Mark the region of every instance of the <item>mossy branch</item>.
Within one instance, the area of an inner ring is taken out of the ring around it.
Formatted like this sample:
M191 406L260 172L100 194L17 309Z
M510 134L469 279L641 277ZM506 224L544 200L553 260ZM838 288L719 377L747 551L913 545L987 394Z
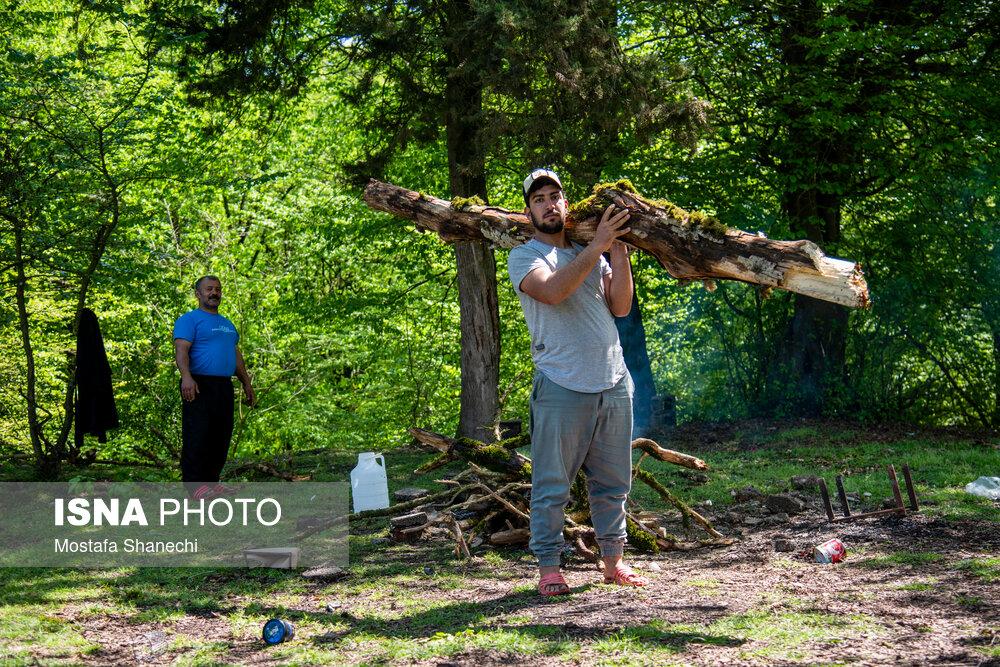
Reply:
M515 450L531 444L530 434L526 433L524 433L502 440L498 444L508 450Z
M631 515L626 515L626 530L628 542L631 546L642 552L653 553L659 551L655 533L634 519Z
M660 497L672 505L681 512L686 529L688 519L694 519L711 537L721 538L725 536L712 528L711 523L699 514L693 510L685 503L672 494L650 473L638 468L634 468L634 477L642 481L652 488Z
M469 438L461 438L455 439L423 429L411 428L410 433L420 441L456 458L460 458L489 470L522 480L530 480L531 474L530 459L513 450L507 448L511 440L517 442L525 436L519 436L500 443L488 444Z
M447 453L442 453L433 459L421 465L415 469L413 474L418 475L422 475L428 473L444 466L456 460L456 457Z
M663 448L654 441L646 438L638 438L633 441L631 446L633 450L639 449L659 460L694 469L704 471L709 469L708 465L701 459L685 454Z
M478 482L463 486L457 489L452 488L433 494L402 503L391 506L387 508L368 510L351 514L347 517L352 520L357 519L364 519L375 518L392 515L398 515L402 512L430 503L456 496L465 492L472 491L478 488Z
M610 201L630 210L629 231L620 240L649 254L671 275L682 282L703 281L710 287L718 279L737 280L765 288L779 288L850 307L868 307L868 290L860 267L854 262L826 257L817 245L807 240L773 240L759 234L728 227L710 215L686 211L669 202L643 198L627 180L616 183L597 186L594 197L572 207L566 229L568 240L586 244L593 239L603 210ZM394 185L373 181L365 188L364 201L372 208L414 221L419 230L434 230L445 243L488 242L496 247L513 248L530 240L535 231L528 217L521 213L465 200L448 201L429 197Z
M592 216L600 216L609 205L624 206L629 205L622 201L620 193L628 193L635 201L643 204L645 210L659 209L666 212L669 217L679 221L681 225L693 231L701 230L722 241L731 229L712 216L700 211L689 212L666 200L660 199L650 199L643 197L628 179L622 179L614 183L606 183L595 185L590 197L571 205L570 210L574 218L583 219Z

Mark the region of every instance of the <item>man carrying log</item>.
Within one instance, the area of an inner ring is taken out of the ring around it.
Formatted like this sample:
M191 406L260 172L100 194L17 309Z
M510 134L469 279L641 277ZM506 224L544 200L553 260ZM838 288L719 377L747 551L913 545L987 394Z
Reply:
M645 586L649 580L622 562L626 534L625 503L631 482L632 381L625 365L613 316L626 316L632 304L633 280L626 245L616 240L628 232L629 209L605 208L590 245L584 246L568 241L565 228L568 207L558 175L546 169L534 170L523 182L526 211L534 228L534 238L510 251L508 262L509 275L521 304L531 337L532 357L536 369L530 403L532 482L530 513L530 547L538 559L540 595L568 594L569 588L560 572L563 531L571 484L580 469L586 474L591 516L603 562L605 582L628 586ZM610 262L604 259L603 252L610 252Z

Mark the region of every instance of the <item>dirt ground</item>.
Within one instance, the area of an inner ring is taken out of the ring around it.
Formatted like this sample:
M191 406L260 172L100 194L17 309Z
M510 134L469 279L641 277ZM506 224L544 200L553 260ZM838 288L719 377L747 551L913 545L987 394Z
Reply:
M617 658L595 645L600 639L633 635L637 662L649 663L651 647L673 650L659 664L714 665L953 665L1000 666L1000 582L988 582L960 563L975 558L996 558L1000 553L1000 532L996 524L976 521L950 522L922 512L829 524L816 491L788 491L806 501L804 512L775 517L760 499L722 508L703 508L723 534L737 538L731 544L647 555L626 554L629 560L652 579L643 590L603 587L598 570L576 558L563 571L574 594L548 598L513 593L516 587L534 586L537 575L526 559L503 580L486 574L492 569L481 556L467 564L468 587L438 589L432 576L417 584L419 596L445 601L462 609L476 608L481 628L519 628L548 637L560 636L581 646L576 658L516 654L501 650L466 650L458 654L417 661L391 660L387 663L426 667L591 664ZM224 610L171 622L170 631L227 644L229 664L276 664L274 656L262 650L258 636L233 637ZM132 646L121 641L143 631L123 618L89 624L88 638L102 645L102 650L83 658L89 665L122 664L133 661ZM396 620L387 620L378 634L423 641L436 632L401 610ZM343 600L345 618L385 615L390 597ZM847 546L847 559L837 564L818 564L811 548L835 536ZM302 595L298 602L282 598L284 608L316 612L316 596ZM371 657L343 650L343 665L367 662ZM299 637L295 640L336 644L342 634L317 637ZM315 585L325 599L337 595L336 584ZM678 448L697 455L695 443L685 449L682 435ZM898 553L915 554L912 559L886 558ZM620 664L633 664L627 656L617 655ZM424 566L415 550L413 567ZM775 550L781 540L789 550ZM702 430L698 441L709 445Z
M778 616L787 611L823 615L848 621L863 617L862 629L813 640L776 650L772 642L695 632L657 639L685 647L672 658L689 665L766 665L839 664L864 665L1000 665L1000 658L990 658L974 648L1000 645L1000 587L954 566L962 560L1000 553L1000 535L994 525L972 523L952 524L937 522L919 514L864 520L839 526L834 531L814 512L785 525L755 531L731 546L661 554L655 559L632 558L636 565L651 575L651 585L641 591L587 586L599 580L597 571L583 565L567 568L566 579L576 593L565 599L541 600L514 613L531 616L531 624L558 627L579 640L617 634L654 621L703 627L734 615ZM818 564L810 548L835 535L853 550L863 550L867 556L895 551L932 552L942 557L929 563L862 567L852 561L851 552L841 564ZM425 666L522 664L516 656L475 654L418 663ZM502 588L449 595L488 606L505 595ZM775 552L775 538L788 538L798 546L794 552ZM560 660L532 657L531 665L559 664ZM602 657L582 650L583 665ZM503 625L503 613L493 623ZM774 656L794 653L794 659ZM533 572L520 573L533 581Z
M657 554L655 558L629 556L635 565L650 575L651 584L643 589L614 589L598 585L601 576L593 566L575 560L564 572L574 594L551 598L512 596L514 587L535 585L534 569L526 565L511 572L507 581L475 576L490 567L480 558L468 564L469 588L441 591L429 577L419 594L463 607L475 605L488 628L520 627L558 630L581 647L578 659L517 655L502 651L469 651L428 660L390 662L424 667L592 664L611 656L596 652L589 642L653 623L690 626L683 632L654 633L648 644L675 647L670 660L689 665L957 665L1000 666L1000 659L976 650L1000 645L1000 588L955 565L966 559L1000 554L1000 535L994 525L975 523L944 523L920 514L862 520L830 528L817 512L806 512L784 525L755 530L733 545ZM281 664L261 646L259 636L233 637L223 609L170 622L170 632L229 646L226 664ZM85 637L102 645L102 650L83 658L89 665L133 664L132 637L157 627L138 628L125 617L83 621ZM713 633L711 624L735 616L775 625L774 634L762 639L731 629ZM849 547L846 560L836 564L818 564L808 549L835 534ZM899 551L938 554L930 563L860 566L862 559ZM820 615L827 634L815 637L799 628L781 628L782 614ZM386 623L385 634L421 640L435 633L433 628L412 632L405 613ZM359 617L386 606L386 600L343 600L345 615ZM284 608L316 612L315 596L303 595L298 603L283 597ZM793 552L775 552L774 540L788 537L797 547ZM344 665L367 661L367 656L343 652ZM325 599L336 595L336 584L321 588ZM302 637L299 641L336 641L338 637ZM170 664L176 656L168 653L153 663Z

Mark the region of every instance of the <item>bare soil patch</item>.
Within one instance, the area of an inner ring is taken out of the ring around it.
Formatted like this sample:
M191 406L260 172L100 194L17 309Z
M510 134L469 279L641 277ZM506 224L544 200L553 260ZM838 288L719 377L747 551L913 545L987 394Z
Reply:
M457 653L419 660L379 658L380 663L421 667L590 664L783 665L959 665L1000 667L1000 583L975 573L969 561L1000 556L1000 528L987 521L948 521L923 512L829 524L816 491L803 491L806 510L788 517L773 516L758 502L698 509L708 514L717 529L736 540L725 546L701 546L651 555L627 553L628 560L652 579L648 588L626 589L605 585L596 567L569 555L564 572L574 594L547 598L522 592L536 584L536 571L525 558L501 579L481 555L460 565L466 586L442 586L434 575L406 585L405 595L440 602L460 615L475 609L477 630L506 629L578 644L579 652L570 660L564 655L524 655L508 649L469 647ZM460 627L440 624L443 616L410 611L402 601L403 591L345 598L341 583L308 583L307 592L268 599L231 597L217 611L188 613L181 621L139 624L123 616L82 616L74 621L101 650L80 657L89 666L132 663L132 640L143 632L161 630L183 640L157 662L190 661L200 645L214 644L213 659L226 664L283 664L272 649L263 646L257 626L235 633L228 615L252 603L298 613L302 621L318 621L297 632L294 642L337 653L335 664L368 664L373 659L349 640L355 631L422 643L439 633L459 633ZM750 449L767 446L766 432L775 428L774 422L675 429L666 445L693 455L723 444ZM891 442L914 435L911 426L830 424L828 431L856 431L858 440ZM843 563L819 564L812 554L813 547L836 536L849 550ZM429 566L440 568L426 545L417 544L401 559L417 574ZM974 444L996 448L996 432L984 432L974 436ZM634 653L607 644L631 637ZM951 438L957 435L940 428L922 435ZM324 614L338 622L322 632ZM331 613L323 609L329 599L341 604ZM775 550L779 539L792 547L791 551ZM683 532L665 520L668 532ZM850 437L834 446L851 446Z
M1000 596L996 582L987 582L961 564L969 559L1000 554L1000 535L994 525L983 522L948 523L923 514L867 519L832 527L816 509L784 524L752 531L730 546L628 557L652 578L649 586L640 590L603 586L600 574L592 565L572 560L564 571L574 594L552 598L514 594L514 588L535 585L535 570L527 565L517 566L505 581L486 576L491 567L480 557L464 565L469 587L456 590L438 588L432 576L420 583L420 597L444 601L458 608L476 608L485 620L478 629L518 627L523 631L557 632L582 648L572 664L591 664L614 656L593 647L594 640L628 634L638 628L682 626L680 630L649 631L636 639L638 647L670 648L672 661L692 665L775 665L828 664L875 665L1000 665L1000 660L979 649L1000 645ZM192 647L212 642L227 664L282 664L260 640L257 628L235 637L226 613L245 602L232 598L222 610L188 614L180 621L139 625L119 616L79 619L83 635L103 648L82 658L87 665L113 665L133 663L132 641L141 633L162 629ZM476 649L426 660L392 662L425 666L540 665L566 664L565 658ZM428 624L399 608L398 618L379 624L379 634L421 641L440 631L456 631ZM395 606L391 596L378 599L342 599L336 613L343 619L360 622L377 610L379 618L391 617ZM338 584L317 584L311 592L279 601L282 607L315 618L324 600L338 598ZM811 555L811 547L835 535L849 547L845 562L819 565ZM298 634L294 641L332 647L348 633ZM820 632L784 635L783 616L797 614L790 624L818 622ZM879 555L897 552L934 555L910 564L879 560ZM775 627L775 635L760 639L757 632L740 632L740 622ZM774 540L785 536L797 545L794 552L775 552ZM169 664L196 647L168 651L156 663ZM339 665L367 662L367 656L345 650ZM414 553L414 569L425 566L418 551Z

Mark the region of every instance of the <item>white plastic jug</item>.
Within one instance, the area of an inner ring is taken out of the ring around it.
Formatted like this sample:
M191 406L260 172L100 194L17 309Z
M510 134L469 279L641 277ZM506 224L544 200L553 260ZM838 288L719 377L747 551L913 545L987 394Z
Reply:
M367 510L388 508L389 504L386 469L383 455L369 452L358 454L358 464L351 472L351 484L353 503L353 509L355 513Z

